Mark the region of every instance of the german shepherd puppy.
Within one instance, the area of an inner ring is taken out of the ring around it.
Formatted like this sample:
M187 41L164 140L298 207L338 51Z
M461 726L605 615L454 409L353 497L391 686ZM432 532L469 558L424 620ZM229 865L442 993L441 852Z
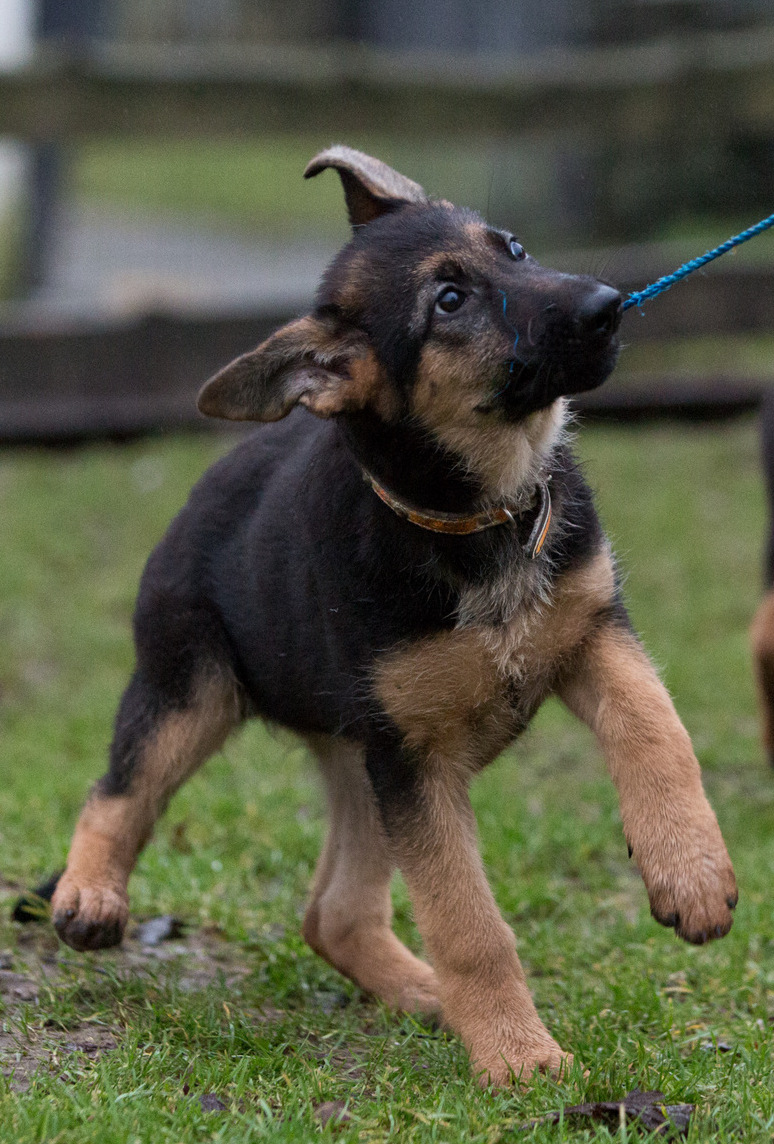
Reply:
M594 279L541 267L509 232L489 227L477 214L428 198L420 186L369 156L338 145L312 159L306 177L334 167L341 177L354 234L324 276L314 309L229 365L204 386L198 407L210 416L271 423L214 466L198 484L144 570L134 622L137 665L117 715L109 769L86 801L51 908L61 939L80 951L119 943L128 917L127 883L136 859L172 794L247 716L265 716L303 735L319 760L327 789L331 821L303 925L305 940L331 965L394 1007L437 1013L462 1037L481 1083L503 1084L539 1069L560 1070L570 1060L540 1021L517 956L513 934L495 906L478 851L468 785L524 729L546 696L555 694L595 732L619 793L624 834L645 881L654 917L696 944L728 933L737 896L733 871L687 735L628 621L611 552L565 438L566 396L600 386L615 365L621 300L616 290ZM430 964L405 949L391 931L390 879L396 866L405 878Z

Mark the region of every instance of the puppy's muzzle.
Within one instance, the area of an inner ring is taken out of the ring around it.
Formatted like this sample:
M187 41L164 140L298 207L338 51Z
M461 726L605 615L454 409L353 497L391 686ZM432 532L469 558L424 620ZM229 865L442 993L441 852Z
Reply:
M600 283L582 298L572 319L572 324L578 337L586 344L605 343L617 332L623 313L622 298L618 291L604 283Z

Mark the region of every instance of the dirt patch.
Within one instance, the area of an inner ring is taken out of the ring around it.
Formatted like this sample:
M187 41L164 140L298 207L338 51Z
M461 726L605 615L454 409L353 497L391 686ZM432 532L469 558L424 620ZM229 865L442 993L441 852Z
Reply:
M48 1029L33 1031L29 1028L0 1034L0 1072L7 1080L12 1091L23 1092L29 1088L36 1073L42 1069L59 1076L63 1080L72 1080L81 1075L103 1054L116 1048L120 1031L83 1024L67 1030Z
M33 925L22 929L18 934L16 951L0 951L0 996L5 992L2 982L8 975L21 977L38 990L43 983L52 984L66 976L89 971L121 980L146 976L158 982L160 977L176 983L183 991L195 991L221 980L230 988L250 972L250 966L244 964L242 953L214 927L187 932L184 936L152 945L136 939L134 931L118 948L94 954L79 954L61 944L50 927ZM10 987L28 988L20 981Z
M123 1028L112 1020L110 996L98 1006L74 999L65 1014L58 1012L58 998L80 986L87 992L95 979L109 978L118 984L146 977L150 986L170 984L187 992L201 991L216 982L234 990L250 971L236 946L226 941L218 931L205 929L189 933L185 937L150 946L130 936L118 949L95 955L79 955L60 944L49 927L28 926L18 932L15 948L0 950L0 1073L17 1093L28 1089L36 1073L43 1069L67 1082L86 1072L103 1054L117 1048ZM261 1012L255 1018L265 1021L278 1018L277 1011Z

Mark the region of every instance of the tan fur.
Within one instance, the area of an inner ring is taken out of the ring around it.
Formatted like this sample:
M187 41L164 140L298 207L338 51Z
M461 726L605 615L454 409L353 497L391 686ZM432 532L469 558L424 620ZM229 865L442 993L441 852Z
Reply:
M412 270L412 275L419 286L426 282L432 282L433 288L437 287L445 267L456 266L464 273L473 276L488 273L492 260L492 242L487 238L487 229L480 224L475 223L462 226L459 242L424 257L415 264Z
M99 943L99 932L112 931L119 940L128 916L127 882L140 851L150 837L154 825L173 793L223 742L240 718L238 697L233 681L221 677L204 679L188 709L169 714L145 744L127 795L107 796L95 787L81 814L74 835L65 872L60 879L52 901L53 918L62 938L76 948L92 948ZM95 932L85 935L85 926Z
M464 768L477 769L499 753L514 736L517 723L508 703L504 682L478 630L455 631L429 637L385 657L377 669L375 689L381 704L403 733L409 746L422 751L435 750Z
M475 821L467 794L467 777L460 772L456 761L435 753L427 757L423 766L420 795L412 809L391 831L391 841L414 904L415 917L436 973L445 1022L460 1035L470 1055L472 1067L483 1084L504 1085L515 1079L526 1080L537 1069L561 1070L570 1061L542 1024L532 1001L517 954L513 934L500 916L485 875L477 847Z
M587 637L597 614L610 603L614 589L614 571L608 550L598 553L588 564L560 579L553 600L533 599L519 610L509 623L493 628L483 625L463 627L431 636L382 657L375 674L375 691L383 707L404 734L411 748L436 751L474 771L492 760L510 742L522 721L529 717L548 692L558 671ZM509 692L509 683L518 684L518 703Z
M352 407L360 409L370 405L384 421L389 422L398 414L398 398L394 388L386 383L382 369L373 350L369 349L365 355L353 359L349 366L350 379L347 388L347 400Z
M303 924L303 936L310 946L339 971L393 1007L436 1014L440 1007L435 976L431 968L411 953L394 935L391 928L392 910L390 884L394 867L364 765L362 748L348 741L317 736L308 742L318 759L326 786L330 818L329 833L317 867L314 884Z
M517 424L504 423L496 414L488 415L476 409L486 396L485 379L500 366L506 353L499 334L493 332L490 344L482 339L466 347L429 343L422 350L413 397L414 411L440 442L460 457L465 469L480 480L488 500L509 500L518 506L520 497L530 494L548 456L561 440L566 419L566 402L561 398L547 408L533 413Z
M370 402L379 410L392 408L393 396L385 392L372 348L364 334L351 329L343 336L337 323L308 315L284 326L256 348L232 361L205 384L198 397L198 408L204 414L235 420L274 421L286 416L294 405L301 403L320 417L329 417L348 409L360 409Z
M570 709L595 731L619 795L624 831L647 888L654 917L675 927L685 939L699 943L729 931L737 892L732 867L714 814L704 795L699 768L688 737L661 682L635 637L609 626L593 634L558 690Z
M750 630L754 667L758 691L763 744L770 760L774 760L774 591L770 591L764 598L757 611Z
M615 591L615 571L610 549L606 545L585 564L560 578L548 596L534 594L523 599L509 622L493 627L482 626L484 638L501 672L526 689L533 702L540 702L557 673L573 655L592 630L600 612L612 604ZM466 600L466 608L471 609L471 602Z

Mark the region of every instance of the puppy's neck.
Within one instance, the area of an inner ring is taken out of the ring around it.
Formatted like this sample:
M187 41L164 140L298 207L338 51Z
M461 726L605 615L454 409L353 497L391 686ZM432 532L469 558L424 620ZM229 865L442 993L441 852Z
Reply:
M459 463L481 489L482 500L489 503L504 503L520 509L532 498L536 482L550 471L552 454L566 438L567 403L562 397L545 409L532 413L518 423L511 423L498 420L485 429L473 431L467 428L445 427L442 436L443 445L459 458Z
M437 512L472 513L491 506L504 504L519 510L533 501L536 482L550 473L552 454L566 437L567 410L565 400L561 399L546 409L532 414L519 423L498 422L475 432L449 430L439 442L412 419L389 424L368 410L340 417L339 423L347 445L360 465L395 496L418 508Z
M369 410L347 414L338 419L346 444L359 464L364 469L392 494L409 505L432 512L451 513L472 513L479 507L485 495L480 481L456 456L433 439L426 430L410 419L402 419L395 423L387 423Z

